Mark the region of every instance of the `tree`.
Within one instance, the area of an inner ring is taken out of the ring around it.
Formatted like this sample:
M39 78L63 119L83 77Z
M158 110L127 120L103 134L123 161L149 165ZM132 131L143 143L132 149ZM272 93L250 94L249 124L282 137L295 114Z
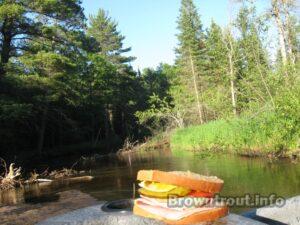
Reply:
M285 67L289 61L294 67L297 57L296 53L297 43L295 20L291 15L291 13L295 7L296 9L296 4L294 0L286 0L288 1L280 0L272 0L272 15L275 20L278 32L279 43L282 63Z
M231 31L231 26L229 26L229 28L225 31L224 38L223 40L227 49L226 54L227 52L227 74L229 75L230 83L231 102L232 106L233 115L237 117L237 101L236 82L237 77L236 70L236 63L237 59L236 50L236 42L233 37Z
M107 100L102 103L105 105L105 112L107 124L106 129L112 128L109 132L107 129L105 133L116 134L123 137L126 136L129 131L129 127L136 123L135 118L132 112L136 106L136 95L134 94L136 82L136 73L134 72L129 64L129 63L136 58L123 55L131 50L131 48L123 48L123 42L125 37L118 31L117 26L119 25L103 10L101 8L96 16L90 16L90 25L87 30L87 35L93 39L95 48L90 50L91 54L94 54L93 58L97 58L99 56L108 61L116 69L107 74L106 78L110 81L106 85L105 90L109 89L114 95L103 97Z
M195 6L192 0L182 0L181 5L180 11L180 15L178 21L178 28L180 32L177 36L179 41L179 45L177 49L177 61L182 73L186 78L188 82L190 77L192 77L193 82L194 95L196 100L199 122L202 123L204 122L203 108L201 94L202 96L201 86L203 86L203 79L201 79L201 66L203 66L203 58L201 57L204 49L203 35L202 26L200 19Z
M118 24L113 20L109 16L103 9L99 9L98 14L94 16L92 15L89 17L90 21L90 26L88 27L87 34L95 39L97 47L95 51L99 54L101 54L107 58L111 62L119 66L125 63L131 62L135 57L128 57L121 54L131 51L131 48L123 48L123 42L125 38L117 29Z
M206 42L205 42L207 50L206 52L208 59L206 67L207 81L209 84L209 88L205 91L206 97L209 107L213 113L214 118L218 118L220 116L227 116L232 111L235 116L236 114L236 101L235 80L236 78L234 64L235 58L234 54L236 50L234 46L234 40L232 36L228 33L228 30L223 34L221 29L213 20L208 30ZM230 92L231 94L231 104L230 101Z
M245 3L240 9L237 17L235 25L239 32L240 36L238 40L239 55L238 78L238 88L239 100L240 107L249 107L252 103L259 104L259 103L264 104L269 101L274 106L273 96L270 90L269 84L267 82L267 76L270 70L269 64L266 52L267 52L263 45L259 32L261 29L259 27L258 19L256 15L256 11L254 6L247 6Z
M23 54L25 52L31 50L27 48L27 41L37 37L42 37L52 41L53 42L65 42L56 31L60 30L65 31L77 29L83 25L84 18L83 11L80 5L80 0L50 1L44 1L36 0L32 1L26 0L2 0L0 8L0 37L1 35L0 44L1 53L0 70L0 75L2 78L6 71L6 66L11 57L16 57ZM51 28L54 23L57 29Z
M186 89L186 85L182 84L177 67L166 64L161 64L156 70L150 69L145 69L142 75L144 85L147 92L146 99L147 105L143 110L135 112L139 120L139 123L147 127L154 133L158 131L160 132L170 128L183 127L188 124L190 124L193 119L191 115L192 111L190 106L192 102L191 96Z
M20 75L20 79L13 78L21 82L19 86L15 84L9 84L16 89L14 93L5 94L5 98L14 98L14 102L21 102L30 105L31 113L36 116L30 121L31 127L35 127L32 132L36 135L36 149L40 155L44 147L46 132L49 131L49 118L52 118L52 125L59 114L63 113L60 104L67 101L68 98L67 77L74 72L76 65L71 61L71 56L75 56L74 52L78 47L75 42L79 40L78 38L84 23L84 17L80 2L76 0L58 1L32 1L23 0L19 1L2 1L0 8L1 58L0 67L0 76L9 78ZM22 100L17 96L23 93Z
M227 51L226 46L223 40L223 36L221 27L219 26L212 20L211 23L210 27L208 30L206 42L205 41L207 50L206 53L208 57L207 65L206 70L207 68L207 76L209 76L209 78L210 82L214 85L222 84L224 80L225 77L226 79L226 67L227 63L226 56Z

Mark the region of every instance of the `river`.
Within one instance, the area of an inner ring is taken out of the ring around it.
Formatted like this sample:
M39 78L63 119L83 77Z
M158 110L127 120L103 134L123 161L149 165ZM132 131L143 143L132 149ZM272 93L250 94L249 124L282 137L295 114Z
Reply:
M224 187L221 193L222 196L242 196L246 194L259 194L265 196L273 194L287 198L300 194L300 164L292 163L288 160L281 160L271 161L264 158L251 158L229 155L218 155L202 154L174 156L168 149L161 151L152 151L145 153L134 153L117 156L92 158L84 161L81 166L88 170L87 174L95 177L92 181L88 182L73 184L61 183L45 187L37 185L7 192L0 193L0 212L1 224L31 224L44 219L79 208L96 204L104 200L108 201L133 197L133 184L136 183L136 175L138 170L143 169L157 169L170 171L175 170L188 170L205 175L214 175L223 179L225 183ZM231 207L231 212L242 213L252 209L252 207Z

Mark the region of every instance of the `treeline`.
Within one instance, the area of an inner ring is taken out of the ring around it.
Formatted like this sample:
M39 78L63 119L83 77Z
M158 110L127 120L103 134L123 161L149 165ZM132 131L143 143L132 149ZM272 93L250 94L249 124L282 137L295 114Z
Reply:
M241 118L254 124L255 129L266 130L265 135L277 140L280 145L291 140L299 144L300 119L299 50L299 19L294 11L295 1L270 0L270 9L259 16L252 1L242 1L233 5L239 7L239 13L233 14L227 27L222 28L212 20L210 28L204 29L196 8L192 0L183 0L178 21L178 38L179 44L176 49L177 58L174 65L161 65L156 69L146 69L142 72L133 70L129 63L135 58L128 56L130 49L123 46L124 37L118 30L117 24L104 10L99 10L98 14L90 16L89 21L85 17L79 0L52 1L26 0L5 0L0 3L0 157L24 155L28 156L69 153L73 153L77 150L96 150L101 153L111 151L121 146L125 139L137 140L156 132L175 128L207 123L214 120L230 120L234 118ZM267 38L271 34L278 42L278 49L271 49ZM277 33L271 28L275 25ZM252 120L265 121L257 123Z
M135 57L125 56L131 49L123 46L124 36L118 31L117 24L106 12L100 9L97 15L91 15L87 23L79 0L54 1L24 0L5 0L0 2L0 50L1 54L0 69L0 157L24 155L29 156L36 155L61 154L68 150L71 155L76 149L86 151L92 148L96 149L99 153L109 152L120 146L126 138L137 139L149 134L149 130L139 125L135 116L135 111L147 109L148 105L151 78L143 77L132 69L130 63Z
M238 8L236 13L232 12L227 26L222 28L212 20L209 28L204 29L197 10L192 0L182 0L178 22L178 45L176 49L177 60L173 66L163 65L156 70L151 70L153 74L167 80L170 88L163 93L155 92L149 99L150 109L136 113L141 123L154 129L160 128L167 129L177 127L182 128L206 123L216 120L232 122L234 129L229 125L222 122L209 126L201 127L193 130L194 134L183 131L187 135L192 136L185 140L194 148L201 148L201 142L207 134L211 136L205 146L214 146L222 136L223 140L230 138L223 134L233 135L230 140L234 140L234 136L239 139L238 147L246 147L250 145L254 148L266 147L281 150L288 148L299 149L300 131L300 76L299 72L300 48L299 32L300 32L299 18L296 13L296 1L269 0L269 9L258 15L254 1L238 1L228 8ZM225 140L222 145L229 147L235 145L235 141L231 141L228 145ZM273 48L269 41L278 42L278 47ZM184 141L185 137L180 137L179 132L177 138ZM263 147L260 139L265 139ZM224 131L220 137L217 132ZM227 133L226 129L235 130Z

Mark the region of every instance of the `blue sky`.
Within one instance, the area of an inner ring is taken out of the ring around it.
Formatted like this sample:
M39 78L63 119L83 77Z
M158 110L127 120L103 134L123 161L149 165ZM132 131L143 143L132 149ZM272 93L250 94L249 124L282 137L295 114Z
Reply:
M169 63L173 63L175 58L174 49L177 43L176 36L175 36L177 32L176 25L177 18L179 14L180 0L83 0L82 6L84 7L86 16L92 14L96 14L99 8L103 8L104 10L108 11L109 15L117 21L119 25L119 29L126 38L124 43L126 47L132 47L131 55L137 57L137 58L132 64L135 69L149 67L156 67L160 62ZM219 25L223 26L227 24L228 18L228 0L194 0L195 3L201 16L201 20L205 27L209 26L211 19L214 19ZM267 0L260 0L263 2L267 2Z

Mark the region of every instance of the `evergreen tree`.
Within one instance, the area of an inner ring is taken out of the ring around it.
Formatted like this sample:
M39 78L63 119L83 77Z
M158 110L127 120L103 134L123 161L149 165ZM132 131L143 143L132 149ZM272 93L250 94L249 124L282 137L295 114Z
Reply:
M187 92L186 85L183 85L177 67L165 64L161 64L156 70L150 69L145 69L143 75L145 88L149 93L146 98L147 102L146 108L142 111L137 111L136 114L140 123L150 129L154 133L158 131L161 132L167 129L178 127L183 127L188 124L190 124L193 119L190 115L193 113L190 106L192 103L191 95ZM156 76L155 80L152 76Z
M207 75L211 83L216 86L220 84L223 84L227 81L223 82L226 78L227 64L227 49L225 44L223 40L224 38L223 36L221 27L217 25L213 20L208 31L206 43L207 52L206 53L208 57L207 66L206 65Z
M178 28L180 33L177 36L179 41L179 45L177 49L177 62L183 77L182 76L183 82L192 87L194 94L197 106L197 112L200 123L203 123L205 119L204 117L203 106L202 91L204 79L202 78L203 74L202 74L204 57L203 53L204 49L204 37L202 29L202 25L198 14L195 6L192 0L182 0L181 2L180 15L178 21Z
M31 50L27 48L27 41L37 37L42 37L54 42L64 42L64 38L59 35L58 30L63 30L64 32L77 29L83 25L83 20L84 16L79 0L53 1L40 1L36 0L32 1L24 0L2 0L0 7L0 37L1 35L0 44L1 53L0 70L0 76L2 77L6 71L5 68L11 57L22 55L25 52ZM55 23L56 30L50 27Z
M240 37L238 40L239 55L238 84L238 91L240 98L239 103L241 107L249 108L253 104L264 104L269 101L273 104L273 98L270 89L269 84L267 83L269 71L269 65L267 57L266 50L263 46L259 32L259 29L255 12L255 7L251 6L243 5L240 10L236 22L236 26L240 33Z
M93 16L92 14L90 17L90 26L88 27L87 34L95 39L96 43L97 43L97 47L94 51L108 58L109 61L119 66L122 64L130 62L135 59L132 57L128 57L121 54L131 51L131 48L123 48L123 41L125 38L117 29L118 24L113 20L109 16L103 9L100 9L97 15Z
M96 59L99 55L112 64L115 68L112 73L110 73L105 77L110 80L104 88L103 88L113 94L103 98L107 100L103 102L107 122L106 129L107 139L112 133L124 137L129 131L130 124L134 124L136 119L134 117L132 111L134 107L131 105L136 104L137 100L135 94L131 93L136 89L131 85L136 85L136 73L133 71L129 63L136 58L123 55L131 50L131 48L123 48L123 42L125 37L118 31L117 26L119 25L103 10L101 8L96 16L90 16L90 25L87 30L87 34L94 39L96 48L89 51L96 56L91 57Z
M206 72L208 87L204 94L206 101L211 112L211 119L213 119L221 117L225 117L231 114L232 108L230 100L231 99L230 95L231 91L230 86L231 77L230 72L230 62L228 56L230 53L230 41L233 41L228 39L226 34L224 35L220 26L218 26L213 20L208 31L206 42L206 52L208 59L206 67Z

